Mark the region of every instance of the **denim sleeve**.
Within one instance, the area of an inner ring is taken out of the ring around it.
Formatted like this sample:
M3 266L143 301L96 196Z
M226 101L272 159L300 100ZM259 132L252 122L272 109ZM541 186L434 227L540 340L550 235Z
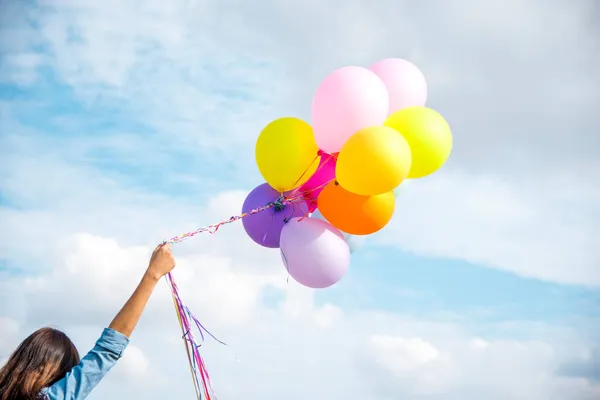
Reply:
M86 356L82 358L80 363L76 366L62 379L47 389L46 394L49 400L84 400L94 388L121 357L123 352L129 343L129 339L122 334L112 329L106 328L92 350Z

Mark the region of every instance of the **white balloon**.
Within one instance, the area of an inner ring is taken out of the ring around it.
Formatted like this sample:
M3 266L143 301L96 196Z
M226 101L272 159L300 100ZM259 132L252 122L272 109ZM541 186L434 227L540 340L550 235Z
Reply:
M362 236L353 235L342 232L344 238L350 249L350 253L353 253L360 249L364 244L366 240L366 237ZM318 208L313 213L309 215L310 217L322 220L328 222L322 214Z

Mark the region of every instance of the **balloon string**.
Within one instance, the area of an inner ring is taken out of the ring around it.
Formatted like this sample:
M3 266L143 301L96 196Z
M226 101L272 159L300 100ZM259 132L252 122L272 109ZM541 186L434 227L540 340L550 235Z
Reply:
M319 149L319 151L313 160L300 176L294 183L294 187L298 185L299 184L315 162L320 159L321 155L321 151ZM315 171L319 168L321 163L320 162Z
M316 206L316 200L311 198L310 195L314 192L319 191L323 189L330 183L336 179L331 179L318 186L307 190L300 191L301 187L296 189L292 191L292 195L300 196L304 200L311 203L311 205ZM318 166L313 175L318 173L331 159L337 159L338 153L331 154L323 152L322 150L318 150L317 157L321 157L321 161ZM316 161L316 157L302 175L306 174L312 165ZM301 178L294 184L297 185ZM326 156L327 157L324 161L322 158ZM304 217L300 218L303 219Z
M169 244L180 243L201 233L207 232L213 234L218 231L221 226L235 222L248 216L253 215L271 208L273 207L279 210L283 210L285 205L299 203L306 200L308 194L323 188L329 184L332 180L330 180L312 189L300 192L296 190L292 192L287 196L281 195L278 199L263 206L239 215L233 216L228 219L215 224L204 226L193 231L187 232L163 241L162 244ZM303 174L304 175L308 171L309 167ZM329 155L329 157L336 157L333 155ZM296 181L299 182L301 178Z
M327 162L332 159L337 159L337 156L339 153L330 154L322 151L323 150L318 150L317 154L313 160L296 181L295 180L294 186L297 186L299 184L315 162L320 159L319 164L313 173L313 175L320 171ZM311 192L320 188L320 187L304 192L307 193ZM294 193L298 192L299 189L296 189L292 192ZM324 162L323 160L324 156L328 156ZM320 186L326 186L325 184Z
M235 222L249 216L262 212L271 208L282 210L286 204L296 204L304 201L303 196L295 196L291 195L289 196L283 196L272 202L270 202L263 206L241 214L233 216L226 220L199 228L193 231L187 232L163 241L162 244L170 244L179 243L189 239L201 233L207 232L211 234L216 233L221 226Z
M206 364L199 351L205 339L205 334L221 344L226 345L203 326L183 301L180 296L178 287L172 274L168 273L165 278L171 292L178 321L180 326L197 399L202 400L216 400L216 398ZM206 232L213 234L217 232L221 226L237 221L249 216L274 208L279 211L283 211L288 203L294 208L290 216L293 216L298 204L307 200L309 194L326 186L330 182L326 182L318 187L301 192L297 189L287 195L281 194L279 198L260 207L232 217L226 220L199 228L193 231L187 232L163 241L162 244L171 244L180 243L202 233ZM317 159L327 153L320 152L298 180L295 185L299 183ZM283 254L285 266L288 271L288 283L289 281L289 271L285 254ZM197 341L193 332L194 327L201 341ZM328 159L317 167L315 173L329 160ZM308 217L308 212L301 219ZM332 158L336 155L327 155Z

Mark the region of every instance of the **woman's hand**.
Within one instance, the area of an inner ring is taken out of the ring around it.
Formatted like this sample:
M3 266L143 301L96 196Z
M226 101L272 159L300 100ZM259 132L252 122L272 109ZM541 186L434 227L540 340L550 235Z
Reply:
M159 280L161 278L165 275L172 271L175 266L175 260L172 254L170 244L160 245L156 247L152 254L146 274L153 279Z

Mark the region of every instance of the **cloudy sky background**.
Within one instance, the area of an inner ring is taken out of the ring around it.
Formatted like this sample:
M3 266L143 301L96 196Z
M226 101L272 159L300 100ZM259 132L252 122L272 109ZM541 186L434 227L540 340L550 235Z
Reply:
M136 285L154 245L162 239L238 213L246 193L262 181L254 163L254 142L262 127L274 118L290 115L308 119L311 97L321 78L344 65L367 65L386 57L407 57L422 68L430 87L429 105L444 114L454 131L455 150L446 167L434 176L410 184L399 198L395 220L356 254L349 275L336 287L316 293L287 281L278 253L252 244L239 224L176 246L177 278L187 302L206 326L230 347L208 342L203 351L218 394L224 399L278 399L591 400L600 397L600 167L600 36L598 3L593 0L402 1L264 0L260 2L218 0L58 0L34 1L0 0L0 359L4 359L27 334L45 324L64 329L85 353ZM124 358L89 398L133 399L193 398L193 388L166 284L160 284Z

